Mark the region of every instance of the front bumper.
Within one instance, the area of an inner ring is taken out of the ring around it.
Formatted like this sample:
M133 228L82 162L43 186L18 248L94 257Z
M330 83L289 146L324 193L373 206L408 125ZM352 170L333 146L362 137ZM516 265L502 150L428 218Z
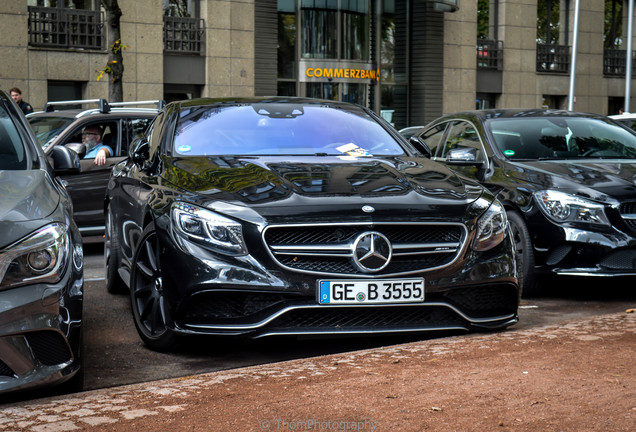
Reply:
M572 227L562 227L544 219L537 222L536 217L534 221L530 221L529 226L533 240L536 271L542 274L577 276L601 276L605 277L622 276L636 276L636 237L615 227L608 229L595 231Z
M83 280L80 271L67 271L65 277L55 285L37 284L0 291L0 393L59 384L72 378L80 368L80 351L82 320L82 300Z
M177 316L175 331L188 334L199 333L222 335L241 335L256 338L275 335L343 335L422 332L433 331L494 329L507 327L517 322L517 287L510 282L451 291L443 296L432 295L430 299L421 304L345 305L320 305L313 301L282 293L267 293L224 291L212 291L202 292L192 297ZM474 308L478 303L481 308Z
M504 328L518 322L517 310L519 298L512 244L509 237L497 247L487 252L462 251L461 258L444 268L418 274L425 279L425 302L416 304L330 305L319 304L317 300L317 279L325 279L319 275L292 271L277 265L265 254L235 258L219 257L205 250L190 245L187 251L172 243L172 238L164 232L160 237L161 249L161 263L170 262L162 267L167 325L172 331L183 334L229 335L256 338L277 335L343 335L399 333L458 330L465 331ZM409 275L391 277L397 279L417 276Z

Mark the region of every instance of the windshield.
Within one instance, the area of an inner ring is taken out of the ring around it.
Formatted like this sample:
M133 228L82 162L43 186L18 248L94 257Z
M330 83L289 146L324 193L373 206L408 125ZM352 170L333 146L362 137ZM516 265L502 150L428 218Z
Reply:
M0 104L0 170L23 170L27 168L27 156L24 144L15 125L6 110Z
M191 107L182 110L175 136L174 149L177 154L190 156L201 155L305 155L374 156L403 155L404 151L393 136L363 110L357 107L332 107L310 104L256 103L258 104L223 107Z
M546 117L544 118L516 118L494 119L489 120L487 124L491 131L497 146L507 158L512 160L525 159L618 158L636 158L636 134L606 120L580 117Z
M73 118L58 117L50 116L52 117L36 116L38 117L29 116L27 118L33 130L40 145L44 149L46 149L56 137L66 129L74 120Z

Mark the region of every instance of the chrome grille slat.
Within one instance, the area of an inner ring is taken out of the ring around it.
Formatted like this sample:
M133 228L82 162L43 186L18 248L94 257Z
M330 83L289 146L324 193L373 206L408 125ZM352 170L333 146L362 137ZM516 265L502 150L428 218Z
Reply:
M363 275L370 278L391 275L403 275L441 268L449 265L456 260L466 243L467 229L460 223L401 223L377 223L270 225L263 232L263 240L271 256L280 266L295 272L325 275L346 276ZM376 273L363 273L350 263L354 253L352 244L358 235L367 231L376 231L386 236L389 240L393 249L392 260L386 268Z

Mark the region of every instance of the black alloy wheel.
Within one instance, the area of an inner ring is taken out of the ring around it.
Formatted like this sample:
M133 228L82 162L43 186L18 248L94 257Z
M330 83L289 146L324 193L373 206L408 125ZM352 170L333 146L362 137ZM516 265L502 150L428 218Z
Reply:
M177 336L166 327L166 319L162 276L159 253L159 241L152 222L144 231L134 256L131 274L131 282L130 291L132 311L135 325L141 338L147 346L154 350L165 351L173 349L177 342Z
M124 294L128 292L128 288L119 275L117 269L120 257L118 233L114 226L112 211L109 204L106 214L104 246L105 282L107 292L111 294Z
M507 215L510 225L515 247L515 259L517 264L520 293L520 296L532 296L538 294L538 289L534 272L534 260L533 247L531 241L529 232L525 223L521 215L515 211L509 211Z

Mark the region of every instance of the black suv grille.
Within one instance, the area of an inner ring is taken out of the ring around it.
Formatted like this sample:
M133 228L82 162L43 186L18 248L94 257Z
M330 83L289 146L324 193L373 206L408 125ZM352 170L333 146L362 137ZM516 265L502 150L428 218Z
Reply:
M372 274L380 276L412 273L445 266L454 261L462 249L466 238L466 228L460 224L428 223L359 223L355 224L296 225L270 226L264 231L264 240L274 258L282 266L291 270L318 274L341 275L369 275L358 268L353 261L353 246L358 236L366 232L377 232L386 237L392 246L392 256L388 265L383 269Z

